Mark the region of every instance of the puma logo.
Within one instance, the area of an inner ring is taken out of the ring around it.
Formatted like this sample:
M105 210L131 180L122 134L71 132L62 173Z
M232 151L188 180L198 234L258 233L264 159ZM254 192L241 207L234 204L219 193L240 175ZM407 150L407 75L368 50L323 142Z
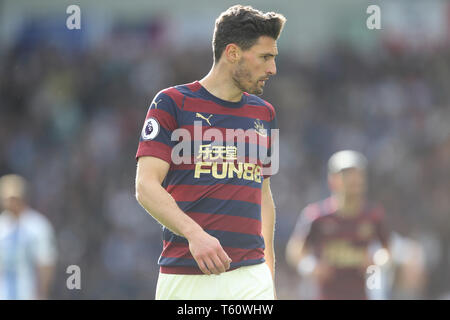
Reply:
M196 115L196 117L199 117L207 121L210 126L212 126L209 120L213 115L211 113L210 116L207 118L201 114L197 112Z

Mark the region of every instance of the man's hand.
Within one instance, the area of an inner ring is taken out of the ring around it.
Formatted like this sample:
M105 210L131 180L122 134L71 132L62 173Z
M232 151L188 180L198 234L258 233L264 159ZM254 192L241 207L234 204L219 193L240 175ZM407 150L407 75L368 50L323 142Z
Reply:
M319 261L316 266L313 272L313 276L321 283L324 283L331 279L332 276L333 278L334 272L334 268L331 267L328 263L321 261Z
M212 273L218 275L224 272L230 268L230 262L232 261L222 247L218 239L210 235L204 231L202 231L189 238L189 248L192 255L203 273L209 275Z
M175 200L162 186L162 182L166 176L170 166L167 162L155 157L140 157L138 161L136 183L136 197L139 203L160 223L176 234L185 237L189 243L189 248L200 269L206 274L219 274L229 269L231 260L222 247L217 238L211 236L202 229L200 225L182 211L178 206Z

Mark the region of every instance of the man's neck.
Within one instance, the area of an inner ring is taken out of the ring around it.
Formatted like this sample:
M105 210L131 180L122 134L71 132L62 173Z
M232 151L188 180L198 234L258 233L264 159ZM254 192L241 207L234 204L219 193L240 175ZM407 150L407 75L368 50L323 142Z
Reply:
M16 220L18 220L23 214L26 211L27 207L28 206L21 206L21 207L14 210L8 210L12 215L12 217Z
M208 74L204 78L199 81L202 86L209 92L215 96L223 100L233 102L237 102L241 101L242 97L243 91L237 87L234 83L232 79L231 74L227 67L220 63L218 65L214 64L212 68Z
M362 211L364 203L364 199L357 197L359 198L354 198L346 197L344 195L340 196L336 196L337 200L337 204L338 212L341 216L346 217L354 217L356 216Z

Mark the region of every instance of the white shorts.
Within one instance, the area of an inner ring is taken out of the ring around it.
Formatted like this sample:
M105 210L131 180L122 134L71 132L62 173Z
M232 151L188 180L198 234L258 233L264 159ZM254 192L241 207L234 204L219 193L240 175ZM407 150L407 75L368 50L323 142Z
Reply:
M219 275L190 275L170 274L160 273L158 279L156 291L156 300L274 300L274 289L272 277L269 267L265 262L260 264L240 267L234 270L222 273Z

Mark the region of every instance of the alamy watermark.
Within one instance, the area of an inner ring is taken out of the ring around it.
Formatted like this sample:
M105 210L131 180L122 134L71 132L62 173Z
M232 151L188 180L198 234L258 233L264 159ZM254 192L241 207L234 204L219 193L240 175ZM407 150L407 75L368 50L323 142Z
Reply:
M72 290L76 289L79 290L81 289L81 270L79 266L77 265L71 265L67 267L66 272L66 273L71 275L66 279L66 285L67 289Z
M77 29L77 30L81 29L81 10L79 6L77 5L69 5L66 10L66 13L70 15L66 18L66 27L70 30L72 30Z
M381 10L379 6L377 5L370 5L367 7L366 14L370 14L366 21L366 25L369 30L380 29L381 29Z
M371 265L367 268L366 272L368 276L366 280L366 285L367 289L372 290L377 290L381 289L382 279L381 280L382 274L381 267L377 265Z
M221 179L237 177L243 179L261 182L261 175L272 175L278 172L279 168L279 129L265 129L263 121L255 118L252 129L208 128L202 125L202 121L195 121L191 129L183 128L177 128L171 134L171 141L179 142L171 149L171 160L176 165L190 165L195 164L194 178L199 178L207 173L217 179ZM146 120L141 134L143 140L153 140L160 132L160 124L156 118L151 117ZM210 120L206 116L203 120Z

